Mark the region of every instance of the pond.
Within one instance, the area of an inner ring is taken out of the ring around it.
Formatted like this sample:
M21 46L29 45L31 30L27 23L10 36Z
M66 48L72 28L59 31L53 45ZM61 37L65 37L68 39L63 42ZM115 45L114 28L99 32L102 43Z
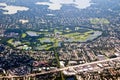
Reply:
M25 32L30 36L32 37L35 36L40 36L36 33L38 32L30 31Z
M88 40L91 41L95 39L101 35L102 35L102 32L100 31L95 31L94 34L90 35L86 40L87 42Z

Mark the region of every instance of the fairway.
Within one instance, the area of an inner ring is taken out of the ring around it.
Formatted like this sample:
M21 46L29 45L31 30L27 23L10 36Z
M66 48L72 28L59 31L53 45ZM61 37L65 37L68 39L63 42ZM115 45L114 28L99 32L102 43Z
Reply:
M91 18L90 21L91 24L105 24L106 25L110 23L107 19L103 18Z
M20 38L12 38L7 40L7 43L18 49L29 50L29 49L36 50L49 50L55 47L60 47L61 45L61 43L68 42L87 42L88 40L92 40L96 38L101 35L101 32L100 31L96 31L91 29L76 27L75 26L75 30L74 28L73 30L69 28L63 29L54 29L51 31L45 31L47 30L39 31L26 31L22 33L18 36Z

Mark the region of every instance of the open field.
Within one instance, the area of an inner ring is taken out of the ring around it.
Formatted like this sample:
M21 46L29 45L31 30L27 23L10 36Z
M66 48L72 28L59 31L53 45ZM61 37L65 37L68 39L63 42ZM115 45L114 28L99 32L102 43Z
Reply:
M90 21L91 24L109 24L110 23L107 19L103 18L91 18Z
M19 33L19 37L17 38L11 38L7 40L7 43L18 49L22 49L27 50L31 49L35 50L33 49L38 50L49 50L55 47L60 47L62 42L87 42L88 40L92 40L96 38L101 35L101 32L100 31L96 31L91 29L75 27L75 30L67 29L67 28L63 30L64 29L55 29L51 31L26 31L22 33Z

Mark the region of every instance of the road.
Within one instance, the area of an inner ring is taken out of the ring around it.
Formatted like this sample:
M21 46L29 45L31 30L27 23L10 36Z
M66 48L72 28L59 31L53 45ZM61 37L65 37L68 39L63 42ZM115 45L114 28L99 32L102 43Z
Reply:
M119 61L120 59L120 57L118 57L116 58L108 59L94 62L82 64L78 65L65 67L63 68L59 68L55 70L48 71L39 73L31 74L26 75L22 76L4 76L0 77L0 79L3 78L12 78L15 77L13 78L20 77L27 77L40 75L52 73L63 71L70 69L78 68L81 67L91 65L96 65L100 63L103 63L111 61ZM98 71L99 71L99 70L98 69Z

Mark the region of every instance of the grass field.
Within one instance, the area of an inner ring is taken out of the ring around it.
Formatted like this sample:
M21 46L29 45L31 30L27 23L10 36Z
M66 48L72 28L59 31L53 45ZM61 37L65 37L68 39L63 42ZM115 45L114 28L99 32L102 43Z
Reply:
M95 32L92 30L84 33L79 33L77 32L68 34L62 35L65 37L73 40L73 42L85 41L88 37L89 35L90 37L91 33Z
M21 39L22 38L24 38L28 35L26 33L22 33Z
M90 21L91 24L109 24L110 23L107 19L103 18L91 18Z
M89 40L90 36L93 34L94 34L95 31L90 29L75 27L75 30L65 29L61 30L63 29L55 29L51 31L37 31L39 32L31 31L28 34L26 33L30 31L26 31L19 35L21 37L15 38L10 38L8 41L7 39L7 43L17 48L17 47L20 48L27 50L28 50L29 47L31 47L31 49L46 50L48 50L55 47L60 47L62 42L87 42L85 41ZM29 36L30 35L32 36ZM41 35L43 36L40 36Z

